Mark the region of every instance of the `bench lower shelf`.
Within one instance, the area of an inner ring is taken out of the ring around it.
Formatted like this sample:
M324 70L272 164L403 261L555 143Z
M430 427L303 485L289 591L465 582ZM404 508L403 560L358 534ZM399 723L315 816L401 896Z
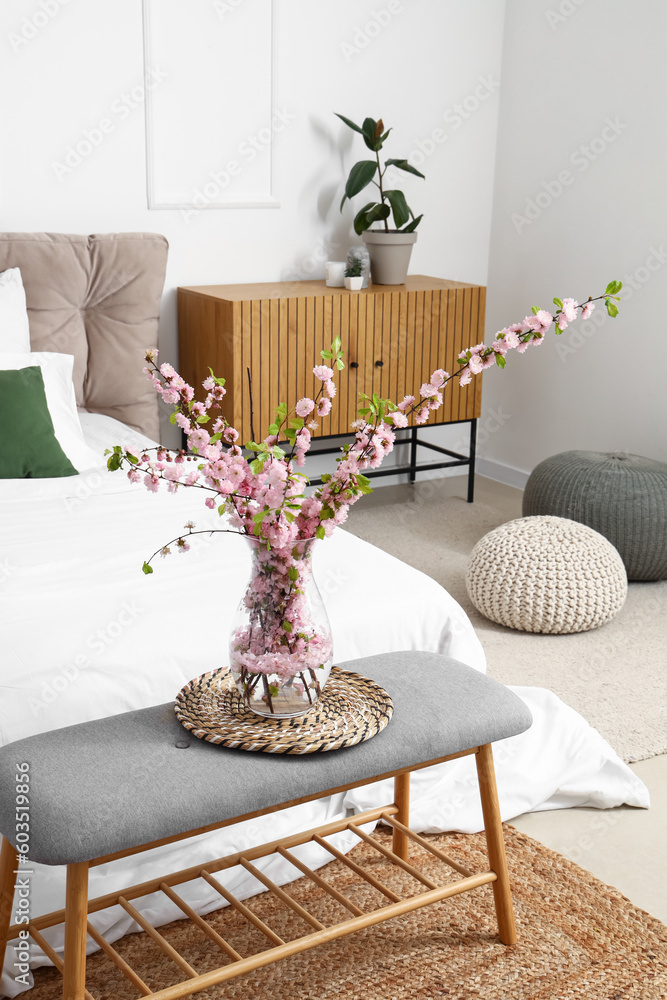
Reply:
M27 924L9 926L6 940L11 941L24 929L64 976L63 997L67 1000L95 1000L85 988L86 941L88 934L138 991L138 996L151 996L158 1000L176 1000L332 940L492 882L501 940L508 945L516 941L490 744L467 751L476 756L489 856L489 868L474 874L407 827L410 771L394 775L395 802L350 817L130 887L92 900L87 899L88 867L96 861L68 864L67 907L36 918ZM154 992L91 923L88 915L119 904L187 977ZM228 961L217 968L200 974L132 904L132 900L161 891L218 947ZM204 879L221 897L267 938L269 948L244 958L173 889L197 878ZM309 933L286 942L217 880L215 874L240 864L308 926ZM252 863L277 852L349 912L349 918L326 926ZM310 869L291 852L293 848L313 840L383 896L387 903L365 912L317 872ZM338 850L325 838L347 829L393 865L412 876L419 890L403 897L369 870ZM408 859L411 842L446 867L441 881L427 875ZM64 962L41 934L46 928L65 923ZM365 824L380 820L392 829L392 848L362 829ZM0 867L17 866L17 855L5 839ZM451 871L462 877L451 880ZM145 845L137 850L147 850L153 845Z

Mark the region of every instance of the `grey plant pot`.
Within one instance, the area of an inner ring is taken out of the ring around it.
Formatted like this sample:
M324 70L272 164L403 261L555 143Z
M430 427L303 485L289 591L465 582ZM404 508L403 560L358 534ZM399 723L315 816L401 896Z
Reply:
M374 284L397 285L405 283L413 245L417 239L417 232L407 233L398 231L368 230L361 235L369 251L371 263L371 279Z

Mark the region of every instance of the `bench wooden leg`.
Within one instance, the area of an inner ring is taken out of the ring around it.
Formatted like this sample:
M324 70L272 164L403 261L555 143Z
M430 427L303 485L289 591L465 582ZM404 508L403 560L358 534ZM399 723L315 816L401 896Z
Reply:
M88 862L67 865L66 905L65 910L65 935L63 981L63 1000L84 1000L85 988L87 921L88 885Z
M500 940L507 945L515 944L517 940L501 819L491 744L480 746L479 752L475 754L490 868L498 878L492 883Z
M3 836L0 851L0 971L1 971L6 949L8 929L10 927L16 877L14 872L18 870L19 862L19 855L11 843Z
M394 779L394 800L399 811L394 817L405 826L409 826L410 776L409 772L404 774L396 775ZM404 861L408 861L409 838L399 830L393 829L392 849L395 854Z

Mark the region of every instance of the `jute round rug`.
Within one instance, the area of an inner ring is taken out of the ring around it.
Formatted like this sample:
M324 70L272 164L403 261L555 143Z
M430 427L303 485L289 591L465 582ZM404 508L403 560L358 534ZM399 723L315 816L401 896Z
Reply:
M486 886L306 952L197 994L203 1000L405 1000L409 998L459 1000L662 1000L667 997L667 928L581 868L510 827L505 827L519 944L507 948L497 938L491 886ZM154 992L184 977L145 934L127 936L114 945ZM196 928L185 919L161 928L161 933L199 973L221 965L220 951ZM128 1000L137 994L104 956L97 952L88 959L87 987L97 1000ZM243 956L266 948L266 938L227 906L205 918ZM308 927L269 892L252 898L248 905L285 940L300 936ZM337 860L320 871L332 884L365 910L381 905L382 896ZM304 877L288 886L289 893L325 924L344 920L348 912ZM403 896L414 893L416 882L363 843L350 856ZM474 871L485 865L484 835L433 835L432 842ZM34 989L22 995L23 1000L60 1000L62 979L53 969L37 970ZM443 866L414 843L410 853L419 868L441 882ZM388 845L391 837L381 829L376 834Z

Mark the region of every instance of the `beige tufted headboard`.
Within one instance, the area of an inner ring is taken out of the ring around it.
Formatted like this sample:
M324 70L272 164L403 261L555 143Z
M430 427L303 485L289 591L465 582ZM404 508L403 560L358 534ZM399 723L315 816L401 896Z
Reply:
M74 380L78 406L116 418L155 439L159 438L157 397L142 373L146 348L157 346L159 309L166 268L168 245L164 236L148 233L103 234L90 236L41 233L0 233L0 271L19 266L26 292L32 350L74 354Z

